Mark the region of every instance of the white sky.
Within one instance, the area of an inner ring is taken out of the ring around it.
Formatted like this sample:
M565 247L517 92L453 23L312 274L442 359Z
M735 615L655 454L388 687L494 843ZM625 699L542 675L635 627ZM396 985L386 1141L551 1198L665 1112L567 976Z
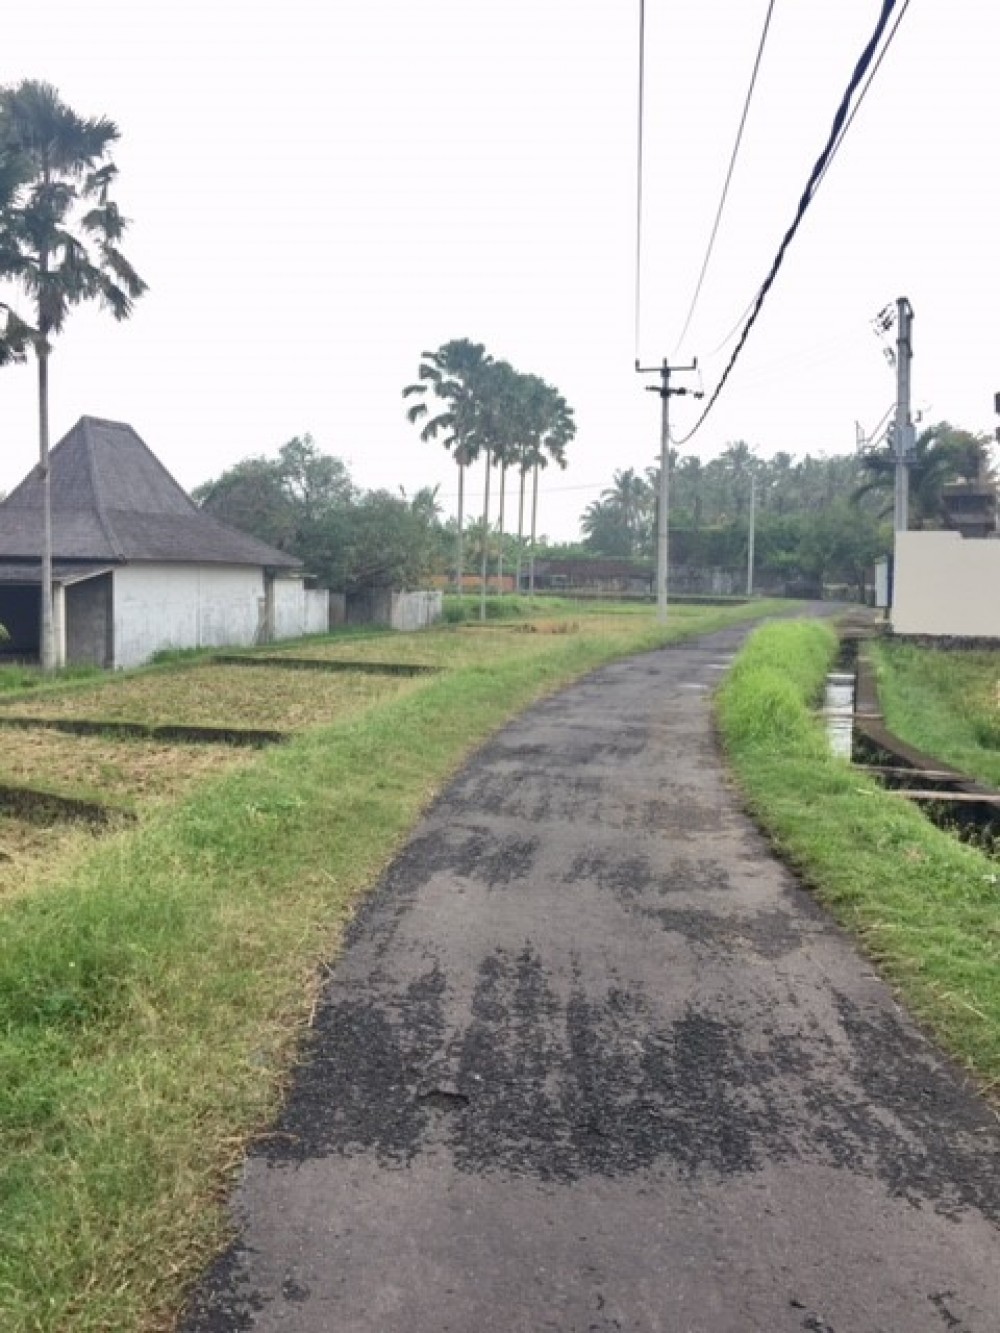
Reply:
M53 441L85 413L128 421L188 489L250 454L272 454L292 435L311 432L320 448L345 459L359 485L415 488L437 483L450 510L457 474L440 445L424 445L404 419L401 387L414 378L421 350L461 336L556 384L575 408L579 428L567 471L544 478L540 530L565 539L616 468L645 468L658 452L659 400L633 372L638 0L44 0L6 13L0 82L45 78L80 115L108 114L120 125L118 201L133 224L123 247L151 288L126 324L90 309L74 313L51 361ZM915 0L805 221L723 398L685 451L707 458L741 438L763 453L850 452L856 419L871 429L893 401L895 380L869 323L881 306L905 294L915 308L913 397L930 419L993 432L993 392L1000 388L996 193L1000 16L995 0ZM713 388L727 354L712 355L763 280L880 6L879 0L779 0L715 256L688 340L675 348L711 228L763 21L767 0L647 0L647 96L642 363L700 358L705 390ZM36 459L34 366L0 372L0 491L14 486ZM693 400L673 399L672 423L681 435L697 414Z

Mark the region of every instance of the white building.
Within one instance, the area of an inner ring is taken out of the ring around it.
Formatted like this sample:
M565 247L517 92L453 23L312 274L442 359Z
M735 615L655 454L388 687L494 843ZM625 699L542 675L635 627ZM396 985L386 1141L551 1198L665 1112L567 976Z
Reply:
M327 631L329 620L327 593L306 590L300 560L203 514L129 425L84 416L50 452L50 477L53 541L53 601L58 663L124 668L148 661L157 650L242 645ZM2 651L22 659L39 655L42 534L42 484L37 466L0 506L0 621L11 636Z

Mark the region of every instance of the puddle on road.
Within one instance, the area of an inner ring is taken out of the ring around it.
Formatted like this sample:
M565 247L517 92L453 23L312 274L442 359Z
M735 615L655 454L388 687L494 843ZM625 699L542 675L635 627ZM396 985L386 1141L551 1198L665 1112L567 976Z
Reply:
M855 689L855 677L853 673L834 672L827 675L823 712L831 751L838 757L851 761L853 745L853 724Z

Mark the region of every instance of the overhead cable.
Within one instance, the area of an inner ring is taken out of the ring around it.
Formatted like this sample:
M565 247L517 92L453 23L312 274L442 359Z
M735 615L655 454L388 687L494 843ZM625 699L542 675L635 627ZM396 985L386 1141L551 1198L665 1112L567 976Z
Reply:
M864 85L844 125L822 173L813 191L813 198L826 175L860 107L908 9L911 0L903 0L903 4L883 47L869 72ZM732 341L739 331L754 305L756 295L743 310L728 332L708 355L709 359L715 356Z
M768 6L740 121L720 199L697 283L683 327L672 355L676 356L684 341L692 320L713 251L742 139L775 4L775 0L769 0Z
M898 0L883 0L882 9L874 31L861 54L837 110L825 146L816 161L800 199L792 222L785 234L769 271L758 292L737 344L719 381L695 425L677 444L685 444L701 427L717 401L746 343L747 339L821 180L842 140L854 94L870 67Z
M904 0L890 32L877 58L869 71L867 78L852 108L813 192L814 195L834 159L857 113L860 108L905 15L911 0Z
M645 0L640 0L639 13L639 76L637 130L637 172L634 305L635 339L634 355L637 362L639 358L641 303L642 212L643 196L643 165L645 54Z

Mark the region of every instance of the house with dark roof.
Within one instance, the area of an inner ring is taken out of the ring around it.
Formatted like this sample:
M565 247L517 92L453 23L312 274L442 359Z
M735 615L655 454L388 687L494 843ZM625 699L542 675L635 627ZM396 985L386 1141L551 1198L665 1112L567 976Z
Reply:
M53 544L53 615L58 663L124 668L148 661L158 650L213 646L238 646L328 629L328 594L306 590L301 561L203 513L172 477L130 425L84 416L50 452L50 485ZM42 480L37 465L0 506L0 621L11 636L2 649L7 656L39 656L43 498Z

